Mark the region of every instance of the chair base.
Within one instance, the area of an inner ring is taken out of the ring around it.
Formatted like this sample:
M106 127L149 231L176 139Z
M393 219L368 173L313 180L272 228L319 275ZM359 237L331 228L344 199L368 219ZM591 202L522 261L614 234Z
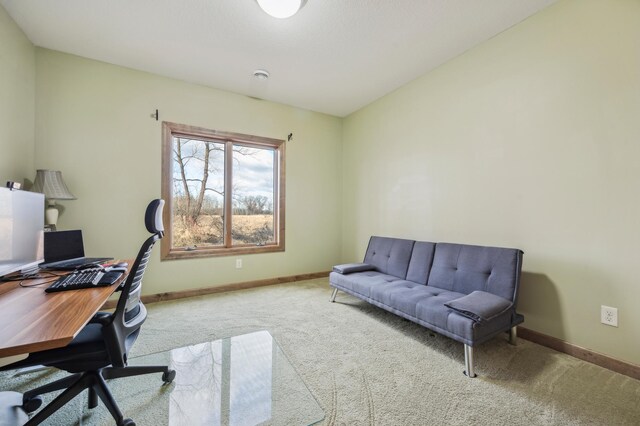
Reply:
M171 383L175 377L175 371L170 369L166 366L133 366L131 367L106 367L102 369L73 374L64 378L29 391L23 395L23 407L29 407L30 403L42 394L64 389L65 390L27 422L25 426L38 425L74 398L85 389L89 391L88 404L89 409L97 407L99 397L111 414L118 426L136 426L132 419L125 419L107 385L105 380L154 373L163 373L162 377L163 383ZM40 405L36 404L35 409Z
M22 396L19 392L5 391L0 392L0 424L4 425L13 426L23 425L28 419L28 415L20 407L20 401L22 400Z

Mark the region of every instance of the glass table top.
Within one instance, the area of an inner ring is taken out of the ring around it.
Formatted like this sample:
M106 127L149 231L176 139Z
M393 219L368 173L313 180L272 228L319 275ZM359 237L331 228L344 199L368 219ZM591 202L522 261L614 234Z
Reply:
M132 358L128 365L168 365L177 372L172 384L163 385L160 373L110 380L108 384L124 416L133 419L138 426L151 425L189 426L312 425L324 419L324 412L268 331L259 331L252 333L194 345L155 354ZM113 425L113 419L101 402L94 410L87 409L87 392L85 391L59 412L48 419L44 424ZM48 381L59 378L57 372L53 378L49 374Z

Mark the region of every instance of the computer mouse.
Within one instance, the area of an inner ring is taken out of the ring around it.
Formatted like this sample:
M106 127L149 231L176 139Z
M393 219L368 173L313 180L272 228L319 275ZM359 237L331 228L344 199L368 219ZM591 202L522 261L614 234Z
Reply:
M121 262L113 264L112 264L108 266L105 270L108 272L118 272L125 273L127 272L128 264L127 262Z

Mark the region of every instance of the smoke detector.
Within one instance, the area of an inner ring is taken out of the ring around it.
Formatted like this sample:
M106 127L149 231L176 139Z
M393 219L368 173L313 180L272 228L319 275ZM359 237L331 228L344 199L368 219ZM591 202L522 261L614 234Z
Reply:
M260 80L266 80L269 78L270 74L267 70L261 69L258 69L253 72L254 77L255 77Z

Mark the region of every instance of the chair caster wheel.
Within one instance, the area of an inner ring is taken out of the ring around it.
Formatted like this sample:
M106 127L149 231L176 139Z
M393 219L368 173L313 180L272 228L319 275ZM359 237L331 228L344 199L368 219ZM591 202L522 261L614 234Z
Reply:
M176 371L174 370L168 370L168 371L163 373L162 377L162 381L167 384L172 382L175 378L176 374Z
M136 426L134 421L132 419L128 418L125 418L127 419L123 419L120 423L119 421L118 426Z
M37 395L28 399L23 399L22 409L27 413L31 413L35 411L42 405L43 401L41 397Z

